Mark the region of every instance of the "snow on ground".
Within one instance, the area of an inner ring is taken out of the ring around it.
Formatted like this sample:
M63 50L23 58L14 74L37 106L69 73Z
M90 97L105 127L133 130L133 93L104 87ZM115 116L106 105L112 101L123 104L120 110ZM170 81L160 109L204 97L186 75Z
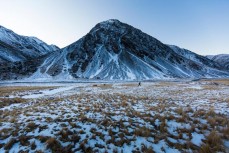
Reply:
M50 95L53 95L64 91L73 89L74 87L75 86L72 86L68 87L64 87L51 90L43 90L41 93L37 94L26 95L21 97L22 98L29 99L34 98L38 98Z
M157 153L196 152L205 151L209 149L214 152L220 151L224 152L228 151L229 133L229 80L219 82L210 80L211 81L184 81L174 82L170 81L142 82L142 86L138 86L138 82L100 83L52 83L38 84L25 83L14 87L6 85L0 91L8 96L0 99L0 142L0 152L18 152L22 151L35 152L127 152L159 152ZM24 88L22 87L32 85L37 87ZM17 99L17 95L22 95L21 99ZM17 90L16 94L12 90Z

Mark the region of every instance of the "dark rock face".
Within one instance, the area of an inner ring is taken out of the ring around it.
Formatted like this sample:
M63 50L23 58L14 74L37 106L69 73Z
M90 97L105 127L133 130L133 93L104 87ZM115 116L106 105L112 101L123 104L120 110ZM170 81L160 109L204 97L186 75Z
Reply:
M72 44L60 50L51 53L38 62L34 62L37 67L35 68L30 68L31 78L36 78L48 76L52 76L54 78L66 79L71 77L76 78L105 79L112 80L117 79L117 80L151 79L156 78L160 79L165 78L189 78L212 77L228 77L229 73L223 70L221 66L213 61L189 51L182 49L166 45L162 43L158 40L144 33L140 30L117 20L109 20L97 24L89 33L79 40Z
M25 78L30 76L37 71L38 67L37 66L41 64L43 61L42 57L37 59L29 60L26 61L14 62L0 63L0 80L16 80Z

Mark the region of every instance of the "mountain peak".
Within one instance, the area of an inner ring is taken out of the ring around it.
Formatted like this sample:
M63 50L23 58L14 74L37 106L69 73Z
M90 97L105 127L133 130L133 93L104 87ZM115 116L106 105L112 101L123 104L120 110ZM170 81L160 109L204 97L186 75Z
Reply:
M94 32L102 29L106 31L108 30L109 31L120 31L122 29L126 29L127 24L125 24L116 19L108 19L110 20L103 21L97 24L96 25L90 32Z
M110 19L105 21L104 21L99 24L108 24L121 23L118 19Z

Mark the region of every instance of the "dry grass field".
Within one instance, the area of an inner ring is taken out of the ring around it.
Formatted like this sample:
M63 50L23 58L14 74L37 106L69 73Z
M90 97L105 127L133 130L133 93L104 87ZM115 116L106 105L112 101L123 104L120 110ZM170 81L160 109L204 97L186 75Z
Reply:
M229 80L199 80L201 81L159 82L142 82L142 86L138 86L138 82L122 83L74 83L66 87L60 86L28 87L24 86L18 87L0 87L1 98L0 101L0 152L64 152L68 153L73 152L131 152L164 153L193 152L200 153L223 152L227 153L229 148ZM30 94L29 98L26 94Z

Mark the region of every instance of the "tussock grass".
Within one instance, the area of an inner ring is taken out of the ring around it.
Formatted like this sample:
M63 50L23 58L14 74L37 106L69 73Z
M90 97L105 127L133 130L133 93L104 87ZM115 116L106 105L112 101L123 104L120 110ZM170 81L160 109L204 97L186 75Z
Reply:
M36 91L48 89L52 90L53 89L57 88L59 87L47 86L41 86L43 87L39 86L3 86L5 87L0 87L0 97L8 97L10 95L15 95L16 93L20 93L28 91Z
M200 150L200 152L204 153L208 153L210 149L211 152L224 152L223 144L221 138L217 132L216 131L212 131L206 138L206 143L203 145L202 146Z
M30 132L34 130L39 126L33 122L29 122L31 123L28 123L26 129L24 129L28 132Z
M134 135L137 136L145 137L149 137L153 134L151 134L151 130L144 126L142 127L137 127L134 132Z
M35 150L37 146L36 145L35 141L34 140L32 143L31 141L30 147L31 145L31 150Z
M25 99L19 98L0 98L0 108L11 105L12 104L24 103L28 100Z
M21 135L20 137L19 135L19 141L22 146L29 146L30 144L29 140L31 137L25 135Z
M220 88L218 86L212 85L205 85L201 87L204 89L202 90L218 90Z
M138 87L138 83L125 83L121 84L121 86L126 87Z
M0 130L0 139L4 140L5 139L9 137L14 129L12 128L2 128L4 129Z
M6 150L10 150L15 143L16 143L16 139L12 138L4 145L4 149Z
M229 80L227 79L216 79L212 80L203 80L203 82L205 82L209 84L216 85L225 85L229 86Z
M54 138L50 137L52 138L50 138L46 141L47 149L50 149L54 152L58 152L56 151L60 150L61 147L62 149L62 147L59 141Z
M212 149L209 144L204 144L206 145L202 145L200 149L200 153L212 153Z
M21 146L26 146L35 152L39 152L36 144L37 142L53 152L98 152L107 150L113 152L117 151L125 145L134 145L135 152L154 152L153 148L150 147L144 142L140 145L136 143L138 139L146 139L147 143L158 144L163 140L166 142L166 146L161 147L164 151L166 147L175 148L182 152L208 152L209 148L214 151L223 151L222 139L228 140L229 126L229 119L223 114L218 114L219 110L216 104L219 100L225 101L226 94L222 94L221 98L214 97L214 94L208 95L206 90L186 90L186 86L179 86L181 89L176 89L176 84L171 82L156 86L157 84L151 86L147 84L147 89L138 88L132 88L135 94L131 93L117 92L111 92L116 86L111 86L100 84L96 84L95 89L103 92L98 93L84 92L71 95L70 96L39 99L39 103L35 103L30 106L22 107L4 111L0 111L0 126L4 125L8 122L13 129L1 129L0 135L4 140L10 136L15 137L15 141L9 142L6 144L0 144L4 147L8 144L9 148L15 143L19 142ZM193 132L205 135L201 148L191 142ZM25 133L36 131L44 134L49 130L53 137L43 135L28 137ZM208 103L196 104L196 100L205 98ZM90 147L91 141L100 141L103 143L95 143L94 148ZM123 84L122 91L130 88ZM154 90L161 91L155 94L149 94L149 91L154 93ZM168 137L175 139L176 142L169 141ZM109 147L114 145L114 150ZM137 83L130 84L137 86ZM168 124L168 123L177 122L174 124ZM92 90L92 85L91 83L90 90ZM216 133L210 133L212 130ZM23 121L19 119L22 117Z

